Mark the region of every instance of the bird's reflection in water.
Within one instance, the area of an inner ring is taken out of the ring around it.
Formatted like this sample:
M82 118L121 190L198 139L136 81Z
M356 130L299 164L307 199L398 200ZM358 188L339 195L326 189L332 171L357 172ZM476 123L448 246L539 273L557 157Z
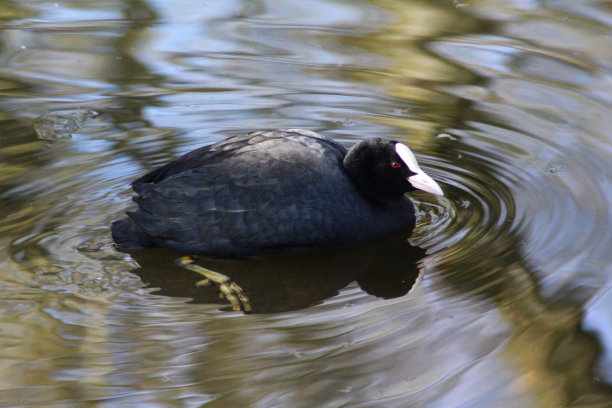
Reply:
M196 263L208 269L227 275L242 288L246 296L252 313L270 313L301 309L319 303L335 295L350 283L356 281L362 290L371 295L387 299L403 296L412 288L419 274L418 261L425 256L425 250L411 245L407 240L411 232L411 228L356 246L282 256L261 258L227 259L201 257L195 258ZM161 249L148 249L129 252L141 267L136 272L144 282L160 289L156 294L193 298L194 303L216 304L220 302L218 289L213 286L196 287L195 283L203 277L175 265L176 253Z

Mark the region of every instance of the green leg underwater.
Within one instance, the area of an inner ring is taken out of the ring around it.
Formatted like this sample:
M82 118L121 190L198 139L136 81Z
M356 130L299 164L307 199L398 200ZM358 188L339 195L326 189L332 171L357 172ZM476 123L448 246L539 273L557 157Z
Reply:
M241 287L231 280L228 276L205 268L196 264L195 263L191 256L185 256L177 259L176 262L177 265L193 272L195 272L205 277L206 278L196 283L197 287L209 285L213 283L217 285L221 293L221 297L226 299L231 303L233 310L238 311L242 310L247 313L251 311L250 301Z

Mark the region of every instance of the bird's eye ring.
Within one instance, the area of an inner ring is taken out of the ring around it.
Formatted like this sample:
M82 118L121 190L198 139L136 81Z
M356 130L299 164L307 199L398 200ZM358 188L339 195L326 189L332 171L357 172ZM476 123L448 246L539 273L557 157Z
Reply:
M399 163L394 161L395 162L391 162L391 167L395 169L399 168L400 166L400 164Z

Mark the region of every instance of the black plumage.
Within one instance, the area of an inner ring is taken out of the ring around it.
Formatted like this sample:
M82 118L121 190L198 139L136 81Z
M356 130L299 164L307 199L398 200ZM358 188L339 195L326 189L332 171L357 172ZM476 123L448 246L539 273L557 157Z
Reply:
M414 222L414 207L404 193L415 189L410 180L412 176L422 173L416 164L398 154L397 142L380 139L366 139L348 150L331 139L313 132L296 129L270 131L260 131L233 137L193 151L139 178L132 183L139 210L127 212L128 217L112 223L112 236L119 248L132 249L163 247L187 254L202 254L220 256L241 256L289 252L359 243L394 231Z

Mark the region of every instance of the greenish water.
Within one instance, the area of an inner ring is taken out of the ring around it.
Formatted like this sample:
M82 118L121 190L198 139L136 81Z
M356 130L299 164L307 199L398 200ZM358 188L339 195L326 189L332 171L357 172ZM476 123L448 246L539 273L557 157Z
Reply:
M612 7L606 1L237 1L118 1L0 1L0 392L0 406L13 407L202 407L612 407L612 134ZM378 136L402 140L414 150L423 166L444 187L446 198L413 194L419 217L414 234L405 232L355 248L266 260L205 260L211 267L229 272L251 297L254 314L233 313L212 287L195 288L198 277L173 266L174 254L156 250L127 254L114 250L108 225L132 205L129 183L139 175L192 149L240 132L297 126L322 132L349 146L364 137Z

